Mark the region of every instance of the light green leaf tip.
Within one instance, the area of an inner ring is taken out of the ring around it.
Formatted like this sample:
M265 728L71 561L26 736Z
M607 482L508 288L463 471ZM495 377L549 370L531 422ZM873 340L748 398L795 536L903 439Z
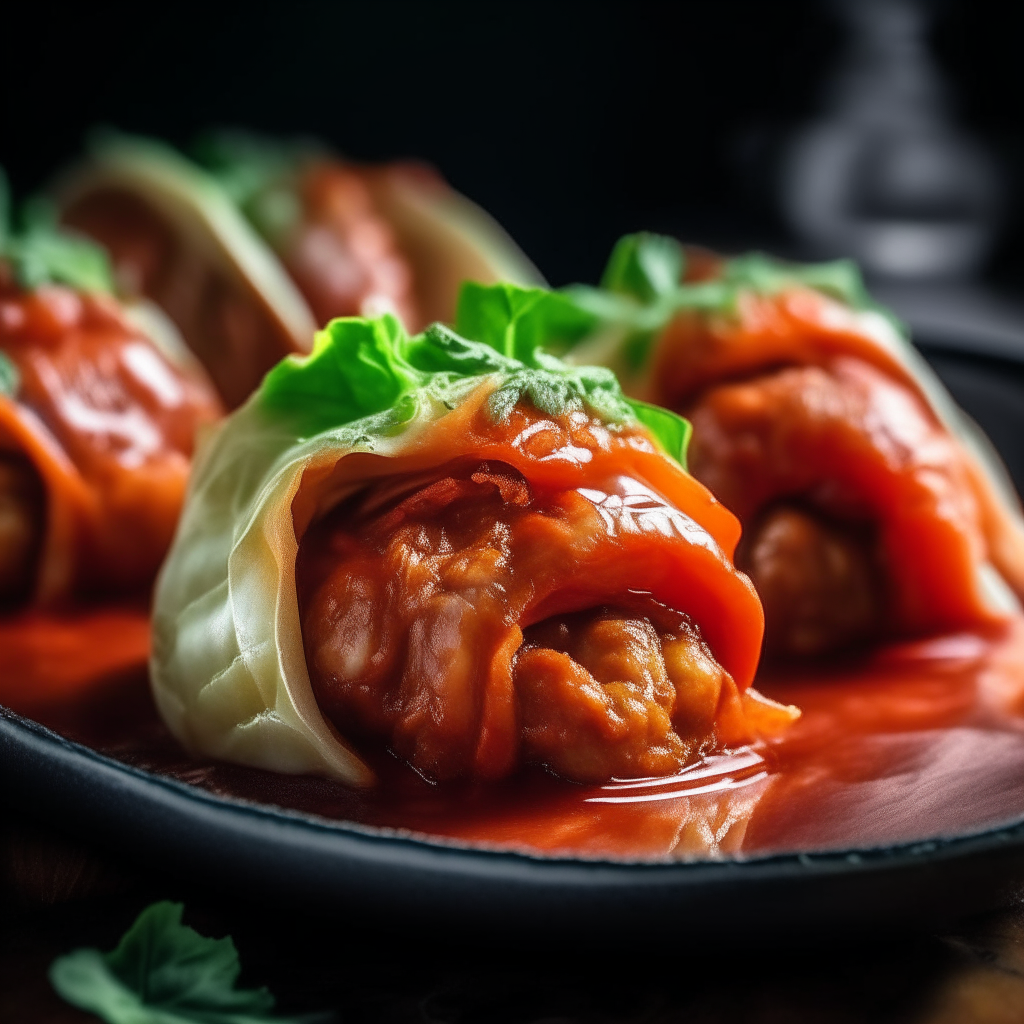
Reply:
M692 424L684 418L662 407L633 399L628 399L637 418L659 441L664 451L685 467L687 450L692 432Z
M601 280L601 287L608 291L630 296L642 302L649 302L674 291L681 281L685 260L684 249L678 241L670 237L643 232L625 236L615 245Z
M559 345L570 345L591 333L599 323L597 317L574 302L566 295L541 288L527 288L505 283L487 286L467 281L460 290L456 316L455 330L462 336L485 344L507 356L529 365L537 365L537 351Z
M104 954L94 949L80 949L54 961L48 974L56 992L69 1003L95 1014L109 1024L259 1024L308 1021L313 1018L280 1017L273 1015L274 999L266 989L239 989L235 987L241 966L232 938L208 939L181 923L183 904L164 901L153 904L143 911L112 952Z
M386 434L400 429L425 403L452 409L487 377L494 381L488 412L501 423L524 398L546 414L556 416L585 407L607 423L643 423L667 452L680 461L689 427L672 413L643 417L623 395L617 379L607 367L571 366L542 349L547 339L576 340L594 327L595 317L560 293L505 284L487 286L466 283L461 292L455 330L436 323L421 334L410 337L395 317L336 319L318 334L310 356L286 358L266 376L256 400L265 411L286 421L302 437L357 423L365 434Z

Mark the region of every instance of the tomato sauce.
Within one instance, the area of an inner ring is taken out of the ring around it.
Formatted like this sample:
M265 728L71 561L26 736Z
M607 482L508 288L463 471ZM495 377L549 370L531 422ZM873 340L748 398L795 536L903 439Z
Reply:
M977 832L1024 817L1024 617L979 630L890 645L857 660L762 674L755 683L766 695L802 706L804 716L779 740L714 755L668 777L582 785L566 782L536 767L498 783L431 784L384 752L370 756L381 785L370 791L354 790L326 779L284 775L193 757L172 739L151 705L146 674L148 631L145 610L125 605L58 616L29 612L0 623L0 703L118 760L193 784L218 795L284 807L332 819L506 850L613 859L678 859L754 856L789 851L825 851L922 841Z

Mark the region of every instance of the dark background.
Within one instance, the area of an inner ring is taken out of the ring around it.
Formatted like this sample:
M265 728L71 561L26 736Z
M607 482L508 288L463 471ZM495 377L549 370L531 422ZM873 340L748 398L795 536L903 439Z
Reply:
M21 198L78 153L90 126L100 123L186 143L205 126L242 125L271 132L318 134L352 157L373 160L415 156L429 161L503 223L554 284L595 279L616 236L641 227L669 231L691 240L735 248L752 245L788 247L771 205L773 156L786 129L814 112L843 37L826 3L719 0L705 3L535 4L290 3L267 7L138 6L107 11L36 6L8 21L0 61L0 158ZM998 151L1016 194L987 276L1024 291L1024 224L1019 211L1024 192L1024 104L1013 6L951 0L937 8L932 48L957 97L960 122Z

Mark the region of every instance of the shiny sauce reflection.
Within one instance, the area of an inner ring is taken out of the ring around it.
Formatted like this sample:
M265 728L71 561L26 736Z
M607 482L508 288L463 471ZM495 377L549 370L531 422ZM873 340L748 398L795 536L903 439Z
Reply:
M126 606L55 617L29 613L0 623L0 703L126 763L189 782L219 795L286 807L327 818L495 848L546 854L623 859L703 859L864 848L977 832L1024 816L1024 618L993 629L888 646L859 661L762 675L756 685L773 698L803 707L803 718L778 741L715 754L668 777L613 780L602 786L573 785L535 768L499 784L431 785L383 752L371 757L382 784L367 794L322 779L279 775L191 757L169 736L152 707L145 672L148 638L144 611Z

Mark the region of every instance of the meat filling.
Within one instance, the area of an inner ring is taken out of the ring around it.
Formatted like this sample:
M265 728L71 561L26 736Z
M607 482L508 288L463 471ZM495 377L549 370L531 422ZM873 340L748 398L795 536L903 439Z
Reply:
M17 455L0 452L0 608L23 602L30 596L43 534L45 507L45 494L37 473L28 461Z
M522 715L524 759L545 764L566 777L583 781L667 775L695 757L714 734L716 712L727 677L688 618L663 607L649 618L623 609L606 608L549 619L525 631L525 643L516 660L515 681Z
M750 576L761 598L765 613L767 653L782 657L812 657L852 646L881 630L878 618L884 600L873 564L875 557L873 538L860 531L824 521L820 515L797 507L781 505L764 514L745 538L737 554L737 565Z
M296 573L307 665L319 706L345 736L378 739L428 778L502 777L524 761L542 764L571 779L583 781L666 774L678 769L714 740L719 708L738 701L738 690L686 616L628 588L629 571L586 554L607 542L595 505L574 491L540 495L510 466L483 463L458 469L380 507L387 483L345 503L310 530L301 544ZM557 610L559 588L572 593ZM591 599L590 593L605 593L608 603Z

